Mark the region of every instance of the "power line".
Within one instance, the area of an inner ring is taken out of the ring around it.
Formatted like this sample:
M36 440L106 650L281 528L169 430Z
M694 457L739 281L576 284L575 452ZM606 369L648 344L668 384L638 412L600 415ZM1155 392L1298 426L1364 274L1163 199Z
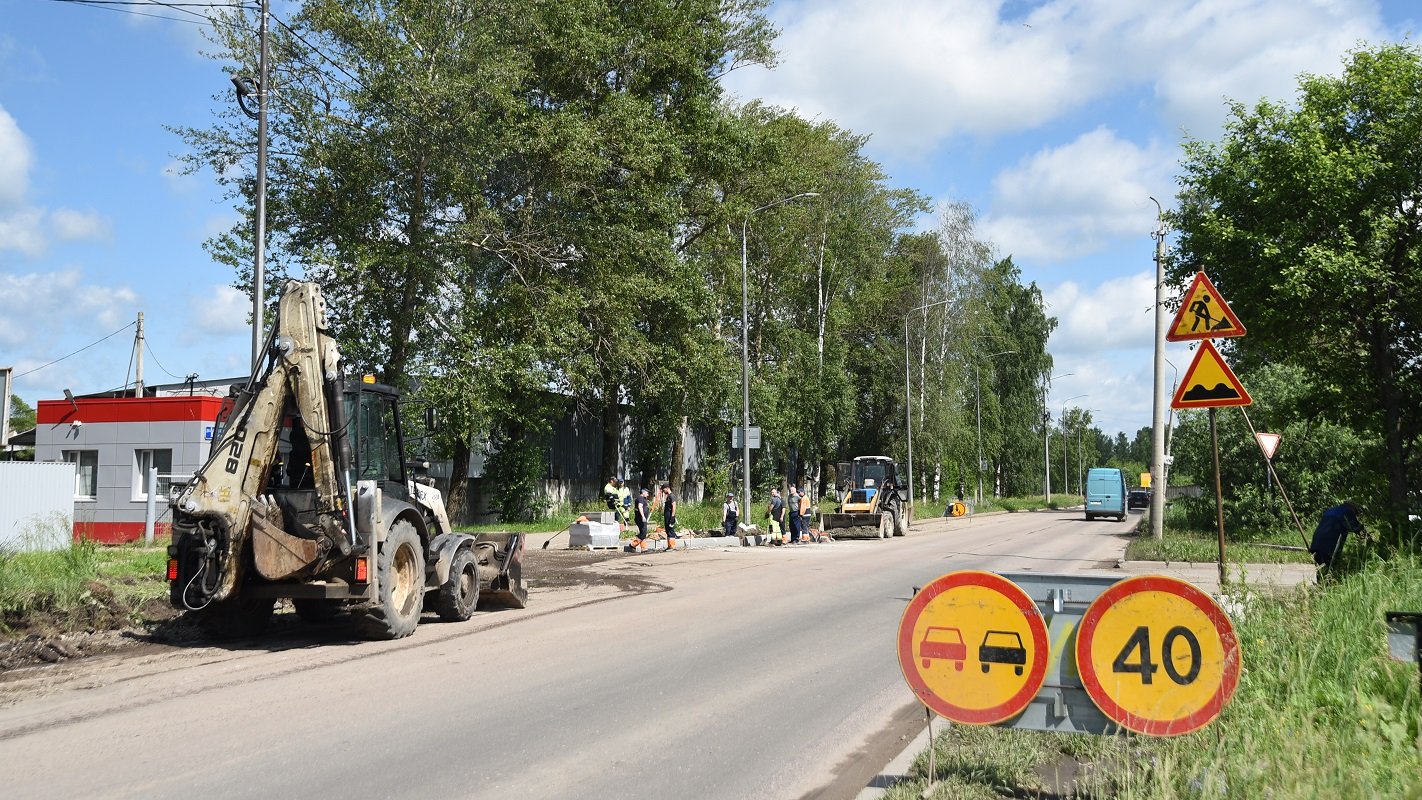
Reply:
M151 345L147 345L147 341L145 338L145 348L156 364L160 369L171 377L178 380L185 380L185 377L176 375L170 371L157 359L156 355L152 350Z
M139 16L197 25L211 25L215 22L205 14L190 10L190 6L213 9L242 8L250 8L250 6L234 5L223 3L170 3L159 0L52 0L50 1ZM199 18L190 19L162 14L149 13L133 10L133 6L163 7Z
M102 338L64 356L15 376L15 378L20 378L41 370L65 360L106 340L136 325L136 321L127 324L121 328Z

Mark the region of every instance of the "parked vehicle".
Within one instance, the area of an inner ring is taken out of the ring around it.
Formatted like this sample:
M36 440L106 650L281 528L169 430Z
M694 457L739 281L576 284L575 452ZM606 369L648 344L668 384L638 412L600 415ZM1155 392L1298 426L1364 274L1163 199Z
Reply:
M1130 509L1140 508L1144 509L1150 506L1151 495L1148 489L1139 488L1129 490L1127 501L1127 508Z
M1085 516L1086 520L1092 520L1099 516L1114 516L1118 520L1125 520L1127 509L1126 502L1127 492L1122 471L1116 468L1092 468L1087 474Z

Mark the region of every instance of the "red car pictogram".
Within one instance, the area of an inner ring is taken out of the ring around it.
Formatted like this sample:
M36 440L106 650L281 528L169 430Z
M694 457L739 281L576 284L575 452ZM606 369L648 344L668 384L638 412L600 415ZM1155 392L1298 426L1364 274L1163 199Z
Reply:
M939 627L935 626L927 629L919 646L919 653L924 669L929 668L933 659L953 660L955 669L962 672L967 656L967 649L960 630L954 627Z

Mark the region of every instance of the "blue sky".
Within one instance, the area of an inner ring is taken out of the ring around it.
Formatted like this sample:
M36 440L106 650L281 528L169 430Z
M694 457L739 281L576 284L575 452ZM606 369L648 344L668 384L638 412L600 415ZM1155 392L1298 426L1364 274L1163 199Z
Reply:
M885 165L895 185L914 187L941 203L965 200L979 212L980 233L1041 287L1060 326L1049 346L1058 367L1048 406L1055 418L1063 403L1091 409L1103 430L1132 432L1150 423L1154 197L1171 205L1181 136L1217 139L1227 99L1293 98L1299 73L1337 73L1347 51L1361 44L1411 39L1422 16L1401 0L1056 0L1044 2L973 0L779 0L770 11L780 30L778 67L739 70L726 80L727 90L741 99L759 98L870 136L869 155ZM115 388L130 380L131 328L51 366L41 367L121 329L144 311L148 340L146 382L174 382L193 372L209 379L243 374L250 353L249 300L230 288L231 271L212 262L200 244L238 218L208 173L180 176L175 166L184 144L164 126L204 126L232 93L221 64L204 57L200 26L50 0L0 0L0 320L0 366L15 366L17 393L29 402ZM1168 357L1183 372L1192 353L1173 344ZM187 14L156 7L134 9L192 20Z

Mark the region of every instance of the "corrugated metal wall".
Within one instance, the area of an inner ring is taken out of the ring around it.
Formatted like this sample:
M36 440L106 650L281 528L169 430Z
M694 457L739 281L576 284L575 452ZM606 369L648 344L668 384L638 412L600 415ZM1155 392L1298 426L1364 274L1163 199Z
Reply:
M51 550L66 547L72 540L73 530L75 479L75 464L64 463L0 462L0 547L15 550Z

